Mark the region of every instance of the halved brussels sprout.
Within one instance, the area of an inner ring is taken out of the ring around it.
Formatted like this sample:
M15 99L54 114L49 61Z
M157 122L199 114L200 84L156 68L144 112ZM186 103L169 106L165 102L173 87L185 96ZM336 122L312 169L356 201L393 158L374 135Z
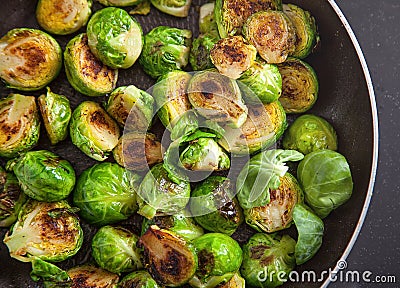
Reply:
M227 151L234 154L241 155L250 153L250 155L262 149L272 146L281 136L284 132L287 126L286 118L286 114L282 106L278 100L269 104L253 106L249 106L249 110L247 118L242 127L235 129L229 127L225 127L225 132L224 137L220 139L218 143Z
M121 68L128 68L132 66L138 58L142 50L143 44L143 36L142 29L139 23L123 9L112 7L107 7L96 12L90 19L87 28L88 44L92 53L106 65L114 69Z
M257 233L250 238L248 242L243 247L243 263L240 271L242 276L246 279L246 285L251 287L270 288L281 286L289 276L289 274L294 268L296 264L294 254L296 241L287 235L280 236L276 234Z
M210 51L219 40L219 36L212 34L202 34L197 38L193 40L192 47L190 53L189 60L193 70L197 71L209 69L215 67L211 60L210 55ZM210 2L206 4L211 4Z
M148 229L144 235L140 237L138 244L139 247L144 249L144 261L145 265L152 277L156 280L159 285L170 287L178 287L188 282L193 276L197 268L198 262L197 256L192 245L173 233L167 230L160 229L154 225Z
M242 36L230 36L225 38L220 39L213 47L210 52L210 57L212 62L220 73L230 78L235 79L239 78L244 72L252 66L256 59L257 51L255 47L246 43Z
M72 282L72 288L117 288L119 279L118 275L103 269L90 264L86 264L77 266L67 270L67 274L68 274Z
M144 1L145 0L96 0L100 3L106 6L110 6L123 7L137 5Z
M120 165L132 171L139 171L146 170L150 166L152 166L163 161L163 148L160 142L157 140L155 135L151 133L139 132L131 132L123 134L113 152L113 156L116 162Z
M174 70L166 73L161 76L153 87L152 94L156 102L158 110L158 116L166 128L171 129L173 128L179 118L185 113L191 109L191 105L186 92L189 81L192 76L186 72L178 70Z
M246 219L246 223L259 232L265 232L270 233L288 228L293 223L293 209L297 203L302 203L304 198L303 193L295 177L287 172L284 176L280 178L280 186L276 189L270 189L269 193L270 197L270 202L264 206L256 207L244 210L244 214Z
M233 234L244 219L243 211L242 211L236 198L234 198L235 194L229 179L221 176L210 176L193 190L190 201L190 210L194 216L195 221L208 231L224 233L229 235Z
M194 277L189 282L192 287L198 287L212 288L229 281L240 268L242 261L242 251L238 243L233 239L225 234L217 233L208 233L198 238L197 238L192 242L196 250L199 266Z
M118 125L106 112L98 103L90 101L84 101L73 111L70 127L70 134L72 142L75 145L88 156L98 161L103 161L108 158L108 155L118 143L120 132Z
M192 32L189 30L176 28L165 26L158 26L145 35L144 40L144 44L142 53L139 59L139 62L146 73L152 77L156 78L170 71L176 70L180 70L188 64L191 44Z
M40 122L39 115L34 96L25 96L18 94L11 94L0 100L0 157L12 158L16 156L33 148L38 143L40 131Z
M218 73L215 69L208 70L197 72L190 80L188 88L188 96L190 101L193 106L200 114L209 119L219 122L227 122L234 127L241 127L246 120L248 110L242 99L241 91L236 81Z
M64 52L64 58L65 70L67 78L72 87L82 94L89 96L102 96L113 91L116 85L118 77L118 70L111 69L94 56L88 45L88 39L86 34L79 34L69 41Z
M240 276L239 272L237 272L228 282L218 286L216 287L220 288L245 288L245 279Z
M83 233L78 218L74 213L74 211L66 201L54 202L50 203L46 202L40 202L30 199L22 207L17 221L6 235L3 241L7 246L12 257L23 262L29 262L36 258L52 262L62 261L75 255L81 247L83 239Z
M139 270L131 273L127 275L118 283L118 287L121 288L160 288L160 287L147 271L143 270Z
M62 66L62 51L60 46L55 39L46 33L37 29L21 28L17 28L11 30L0 39L0 76L5 82L7 87L25 91L39 90L46 86L57 77Z
M154 101L153 97L149 94L133 85L121 86L114 90L110 95L105 106L107 112L117 121L120 126L124 126L129 118L128 128L125 129L137 131L146 131L151 123L153 115L153 109Z
M279 11L267 10L269 11L260 11L250 16L246 21L243 27L243 34L246 40L256 48L260 56L268 63L280 63L285 61L289 54L293 52L295 48L296 35L290 19L283 12Z
M308 56L319 42L319 37L314 17L308 12L297 6L293 4L283 4L283 11L289 18L294 27L296 36L295 50L289 55L302 59Z
M290 57L283 63L277 64L282 77L282 94L279 100L284 108L286 113L302 113L310 109L316 101L318 96L319 86L317 76L313 68L305 62L299 59Z
M48 86L47 88L47 93L42 95L38 98L38 102L44 124L49 138L52 145L54 145L63 140L65 140L68 134L68 126L71 116L72 112L70 107L70 103L67 97L63 95L57 94L52 92Z
M26 195L38 201L53 202L65 199L72 191L76 182L75 172L72 166L68 161L49 151L45 150L41 150L37 151L30 151L24 154L20 157L9 161L7 164L7 169L11 170L12 169L18 179L22 189Z
M187 17L189 13L190 6L192 1L190 0L150 0L151 4L156 8L164 13L178 17Z
M242 31L242 27L247 19L256 12L268 10L282 10L282 4L281 0L260 0L256 1L252 0L216 0L214 12L215 12L215 18L217 23L220 36L224 38L230 35L240 34Z
M20 188L18 181L16 177L13 173L7 172L0 166L0 227L8 227L12 225L17 219L18 214L22 206L25 202L27 198Z
M333 150L337 150L337 136L335 131L331 124L330 124L324 119L318 116L310 114L306 114L299 117L290 125L283 139L283 147L286 149L291 149L296 150L304 154L307 154L317 150L328 149Z
M79 213L84 220L90 224L101 226L118 222L126 219L137 211L136 195L137 183L137 176L131 173L125 169L114 163L100 163L93 166L84 171L80 176L77 182L73 195L73 203L80 209Z
M77 31L86 24L91 14L92 0L71 0L67 1L61 0L39 0L36 9L36 18L40 26L45 30L53 34L64 35L71 34Z
M210 2L204 4L200 6L199 17L199 33L202 34L210 34L215 35L215 37L219 38L218 28L217 24L215 20L215 15L214 10L215 4L214 2Z
M92 255L98 265L102 268L114 273L120 274L122 273L134 271L143 267L140 259L141 257L140 250L136 247L139 237L128 230L121 227L103 226L97 231L92 240Z

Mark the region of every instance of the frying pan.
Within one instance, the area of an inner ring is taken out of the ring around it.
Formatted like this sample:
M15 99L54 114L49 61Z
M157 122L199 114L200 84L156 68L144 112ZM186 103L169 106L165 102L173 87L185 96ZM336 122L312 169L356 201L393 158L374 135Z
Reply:
M324 117L336 128L339 142L339 152L345 155L350 165L354 183L353 195L347 203L335 210L324 220L325 230L322 247L312 260L296 268L299 273L303 271L315 271L317 275L330 269L338 269L336 264L348 255L356 239L364 220L372 193L377 165L378 145L378 123L376 106L372 84L366 63L359 45L345 17L333 0L292 0L284 2L296 4L312 13L316 19L321 37L321 45L317 51L305 60L314 67L319 79L320 87L319 99L309 112ZM0 11L0 35L4 35L8 30L18 27L39 28L34 15L36 1L28 0L4 1ZM0 287L41 287L29 278L30 264L20 262L9 257L7 247L0 242ZM194 0L191 8L189 17L181 19L166 15L153 8L149 16L136 16L146 33L156 26L164 25L191 29L197 36L198 11L199 5L207 1ZM37 149L47 149L69 160L78 174L95 163L74 146L69 139L52 147L43 130ZM85 97L74 90L69 84L63 70L57 79L50 84L52 91L65 95L70 99L72 108L76 107L83 100L105 101L103 97L95 98ZM155 82L145 74L139 65L135 64L132 68L120 71L118 86L133 84L142 89L146 90ZM76 256L59 264L64 269L90 260L90 239L94 232L94 228L84 225L85 244ZM242 244L248 237L251 230L247 227L242 225L234 237ZM314 283L306 283L307 287L325 287L330 283L326 273L324 278ZM63 48L74 35L55 37ZM13 91L0 84L0 97L5 96ZM287 283L285 287L304 287L304 283ZM138 219L133 219L131 224L137 232L139 228ZM23 92L24 95L39 95L45 91ZM2 240L7 229L0 229L0 237ZM98 3L94 3L94 11L102 7ZM289 121L293 120L293 116L289 116ZM0 159L0 165L6 163ZM154 125L162 125L158 122Z

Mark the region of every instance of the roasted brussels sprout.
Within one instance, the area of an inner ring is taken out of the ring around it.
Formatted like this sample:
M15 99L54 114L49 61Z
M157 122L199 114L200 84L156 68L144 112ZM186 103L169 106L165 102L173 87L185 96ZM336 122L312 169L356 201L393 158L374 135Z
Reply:
M23 262L28 262L35 258L39 258L46 261L55 262L62 261L76 254L82 245L83 237L83 233L79 223L79 218L75 215L73 210L66 201L52 202L53 203L43 202L39 202L30 198L23 206L18 216L18 220L7 233L3 241L7 246L12 257Z
M133 85L123 86L119 87L112 92L106 103L106 111L117 121L120 126L124 126L128 119L128 127L124 127L129 130L140 131L146 131L152 121L154 100L151 95Z
M21 28L17 28L11 30L0 39L0 76L5 82L7 87L27 91L40 90L57 77L62 65L62 51L60 46L55 39L46 33L37 29Z
M145 0L96 0L100 3L106 6L110 6L123 7L137 5L144 1Z
M158 77L170 71L176 70L180 70L188 64L191 43L192 33L190 30L176 28L165 26L158 26L145 35L144 40L144 44L142 53L139 59L140 63L147 74L154 78Z
M140 208L138 213L143 216L149 219L153 218L158 212L164 215L175 214L183 210L186 206L189 200L190 194L190 183L186 181L178 181L174 182L165 168L162 163L160 163L152 167L141 182L138 192L139 200L138 198Z
M244 219L243 213L236 198L234 198L235 194L228 178L220 176L210 176L193 190L190 201L190 210L194 217L195 221L208 231L224 233L229 235L233 234Z
M136 271L131 273L127 275L118 283L118 287L121 288L160 288L160 287L157 283L151 276L148 272L144 270L139 270L141 271Z
M247 41L254 46L255 46L260 56L268 63L280 63L285 61L289 54L290 54L294 51L296 38L295 32L290 20L283 12L279 11L267 10L269 11L260 11L250 16L246 21L243 27L243 34Z
M286 113L303 113L311 108L317 100L319 87L317 76L313 68L305 62L299 59L289 57L284 63L278 64L278 67L282 77L282 94L279 99Z
M199 15L199 33L202 34L210 34L215 35L215 37L219 38L218 28L217 24L215 20L215 15L214 10L215 4L214 2L210 2L204 4L200 6Z
M230 35L240 34L242 31L242 27L247 19L253 14L259 11L271 10L282 10L282 5L281 0L262 0L258 1L250 0L216 0L214 12L215 12L215 17L218 27L219 33L222 38L226 37Z
M67 270L67 274L68 274L72 282L72 288L117 288L118 281L119 279L118 275L97 267L93 265L87 264L77 266Z
M213 47L210 52L210 57L212 62L221 74L233 79L238 79L245 71L251 67L256 59L257 51L255 47L246 43L242 36L231 36L224 38L220 39Z
M242 276L245 278L246 284L251 287L261 287L270 288L281 286L284 282L280 280L288 278L289 274L295 266L295 259L294 254L296 241L287 235L280 236L276 234L257 233L250 238L248 242L243 247L243 263L240 271Z
M114 163L100 163L93 166L84 171L80 176L77 182L73 195L73 201L74 205L81 209L79 212L82 218L90 224L101 226L118 222L124 220L137 211L136 194L136 186L137 176L129 172L125 169Z
M223 284L216 286L219 288L245 288L245 279L240 276L239 272L237 272L229 281Z
M296 36L295 50L290 55L302 59L308 56L319 42L319 37L314 17L308 12L297 6L293 4L283 4L283 12L287 15L294 27Z
M339 153L331 150L317 150L306 155L299 165L297 172L297 177L305 195L305 200L313 210L320 218L324 218L330 214L330 212L346 202L351 196L353 188L353 182L350 168L345 157Z
M45 30L53 34L64 35L71 34L77 31L86 24L91 14L92 0L74 0L70 1L56 0L39 0L36 9L36 18L40 26Z
M92 53L106 65L114 69L121 68L128 68L132 66L138 58L142 50L143 44L143 36L142 29L139 23L123 9L112 7L107 7L96 12L90 19L87 28L88 44Z
M92 240L92 255L98 265L102 268L114 273L120 274L121 273L130 272L142 268L142 264L140 259L141 255L139 250L136 246L139 237L128 230L121 227L103 226L97 231Z
M160 229L153 224L140 239L138 243L139 247L144 249L144 261L145 265L152 277L156 280L159 285L170 287L175 287L180 286L188 282L193 276L197 268L198 262L197 256L192 245L173 233L167 230Z
M220 139L218 143L227 151L234 154L241 155L250 153L250 155L262 149L272 146L281 136L287 127L286 116L282 106L279 101L276 101L268 104L262 105L249 106L249 110L247 118L242 127L235 129L228 127L224 127L225 131L224 137Z
M214 34L203 34L193 40L192 47L190 53L189 60L193 70L197 71L209 69L215 67L211 60L210 55L210 51L219 40L218 36ZM211 3L206 3L209 4Z
M159 10L167 14L172 15L178 17L187 17L188 15L192 0L150 0L151 4Z
M90 101L84 101L73 111L70 127L70 134L72 142L75 145L88 156L99 161L104 161L118 143L120 132L118 125L106 112L98 103Z
M246 120L248 110L243 101L241 93L236 81L220 74L220 73L213 69L197 72L190 80L188 88L188 96L190 101L193 106L200 114L209 119L219 122L227 122L234 127L241 127Z
M283 139L283 147L286 149L291 149L296 150L304 154L307 154L314 151L324 149L337 150L337 136L333 127L324 119L318 116L310 114L302 115L295 120L289 127Z
M9 161L7 164L7 170L13 170L21 186L21 188L27 196L39 201L49 202L53 202L65 199L72 191L76 182L75 172L72 166L68 161L49 151L45 150L41 150L37 151L30 151L24 154L20 157Z
M70 107L70 103L67 97L63 95L57 94L52 92L48 86L47 88L47 93L42 95L38 98L38 102L43 121L49 138L52 145L54 145L63 140L65 140L68 134L68 126L71 116L72 112Z
M38 143L40 131L40 122L39 115L34 96L25 96L18 94L11 94L7 97L0 99L0 157L12 158L16 156L33 148Z
M192 287L203 287L212 288L229 281L240 268L242 261L242 251L238 243L230 237L224 234L218 233L208 233L198 238L197 238L192 242L196 250L199 265L195 275L189 282Z
M158 82L153 87L152 94L156 102L158 110L157 109L158 116L166 128L172 129L179 118L185 113L191 109L191 105L186 92L188 83L192 76L186 72L178 70L167 72L159 78Z
M155 135L151 133L139 132L131 132L129 133L124 133L120 139L117 145L113 151L113 155L116 162L120 165L132 171L139 171L146 170L150 166L152 166L163 161L163 148L160 142L157 140Z
M17 179L13 173L7 172L0 166L0 227L8 227L12 225L17 219L18 214L22 206L25 202L27 198L20 188L19 184Z
M276 189L271 189L269 192L270 201L266 205L244 210L246 221L251 227L260 232L265 232L270 233L287 228L293 223L293 209L297 203L302 203L304 198L303 193L295 177L287 172L284 176L280 178L280 186Z

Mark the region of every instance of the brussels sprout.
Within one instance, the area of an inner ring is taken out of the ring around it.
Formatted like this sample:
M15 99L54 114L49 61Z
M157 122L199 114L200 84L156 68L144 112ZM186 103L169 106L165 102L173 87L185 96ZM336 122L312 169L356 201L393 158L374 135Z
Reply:
M40 131L40 122L39 115L34 96L25 96L18 94L11 94L0 100L0 157L12 158L33 148L38 143Z
M120 227L103 226L97 231L92 240L92 255L98 265L102 268L114 273L121 274L119 273L130 272L142 268L142 264L140 260L140 252L136 245L139 237L128 230Z
M184 212L173 215L163 216L156 216L150 220L145 218L142 223L142 229L141 234L143 235L151 225L155 225L161 229L165 229L174 233L182 238L187 241L190 241L203 235L204 233L203 229L199 226L192 220L191 215L186 215L189 214Z
M215 15L214 10L215 4L214 2L210 2L204 4L200 6L199 17L199 30L200 34L210 34L215 35L215 37L219 38L218 28L217 24L215 20Z
M9 227L17 220L17 216L22 206L25 202L27 198L23 192L22 192L17 179L13 173L6 172L0 165L0 227Z
M137 200L145 203L139 203L140 208L138 213L143 216L149 219L153 218L158 213L166 215L171 214L175 214L183 210L189 201L190 193L190 183L186 181L180 181L176 183L171 180L170 175L161 163L152 167L150 171L146 175L142 181L139 188L138 195L141 198Z
M261 0L257 1L251 0L216 0L214 12L215 12L215 18L217 23L220 36L224 38L230 35L240 34L242 30L242 27L247 19L253 14L259 11L270 10L282 10L282 5L281 0Z
M70 1L56 0L39 0L36 9L36 18L40 26L45 30L53 34L64 35L71 34L77 31L86 24L91 14L92 0L74 0Z
M280 236L276 234L271 234L257 233L250 238L248 242L243 247L243 262L240 272L247 282L245 283L251 287L261 287L270 288L277 287L283 284L283 280L287 279L290 273L295 266L295 259L294 254L296 241L287 235Z
M17 28L11 30L0 39L0 76L5 82L7 87L27 91L39 90L48 85L58 75L62 65L62 51L60 46L55 39L46 33L37 29L21 28Z
M281 136L287 127L286 116L282 106L279 101L277 101L263 105L249 106L249 110L247 118L243 125L239 129L235 129L228 127L224 127L225 131L224 137L220 139L218 143L227 151L234 154L241 155L250 153L250 155L262 149L272 146Z
M195 221L208 231L224 233L229 235L233 234L244 219L243 213L235 196L229 179L221 176L210 176L202 183L196 187L191 195L190 204L190 210L195 217Z
M73 213L74 211L66 201L52 202L53 203L43 202L39 202L30 198L23 206L18 216L18 220L7 233L3 241L7 246L12 257L23 262L28 262L37 258L47 261L55 262L62 261L76 254L82 245L83 237L83 233L79 223L78 217Z
M124 126L128 119L128 130L135 130L146 131L152 121L154 100L151 95L133 85L123 86L119 87L112 92L106 103L106 111L117 121L119 125Z
M142 50L143 44L143 36L142 29L139 23L123 9L112 7L107 7L96 12L91 18L87 26L88 44L92 53L106 65L114 69L121 68L128 68L132 66L138 58Z
M84 101L73 111L70 127L70 134L72 142L75 145L88 156L99 161L104 161L108 156L109 152L113 150L118 143L120 132L118 125L106 112L98 103L90 101Z
M240 276L239 272L237 272L229 281L225 283L218 286L216 287L221 288L245 288L245 279Z
M350 168L345 157L339 153L331 150L319 150L307 154L298 166L297 177L304 191L306 201L313 210L320 218L324 218L330 214L330 212L346 202L351 196L353 188L353 182Z
M319 87L317 76L313 68L305 62L299 59L289 57L284 63L278 64L278 67L282 77L282 94L279 99L286 113L303 113L311 108L317 100Z
M190 6L192 1L190 0L150 0L151 4L156 8L164 13L178 17L187 17L189 13Z
M45 150L38 151L30 151L24 154L20 157L9 161L7 164L7 170L13 170L21 186L22 191L28 196L39 201L52 202L61 200L67 198L72 191L74 187L76 179L74 169L68 161L49 151Z
M132 171L139 171L146 170L150 166L152 166L163 161L163 148L160 142L157 140L155 135L151 133L137 132L131 132L129 133L124 133L120 139L117 145L113 151L113 155L116 162L120 165Z
M319 37L314 17L310 13L295 5L291 4L283 4L283 12L287 15L294 27L296 36L295 50L290 55L302 59L308 56L319 42Z
M280 183L279 188L269 191L269 195L270 199L269 203L263 206L255 207L244 211L246 221L251 227L260 232L265 232L270 233L287 228L292 224L293 216L293 211L296 204L303 202L303 193L295 177L288 173L287 173L282 177L280 179Z
M30 274L32 280L37 282L41 279L43 280L43 284L45 288L68 287L72 287L72 281L67 272L63 270L57 266L51 263L44 261L39 258L32 258L32 270Z
M70 103L67 97L52 92L48 86L47 88L47 93L42 95L38 98L38 102L44 124L51 143L53 145L54 145L61 141L66 139L68 132L68 126L71 116L72 112L70 107Z
M116 85L118 77L118 70L114 70L104 64L92 54L88 45L88 39L86 34L79 34L69 41L64 52L64 56L65 70L67 78L72 87L82 94L89 96L102 96L113 91Z
M279 11L267 10L269 11L260 11L250 16L246 21L243 27L243 35L249 43L255 46L260 56L268 63L280 63L285 61L289 54L290 54L294 51L296 38L295 32L290 20L283 12Z
M96 0L100 3L106 6L110 6L123 7L137 5L143 2L145 0Z
M114 223L125 220L137 210L135 181L137 181L137 177L118 165L113 163L100 163L93 166L84 171L80 176L77 182L73 195L73 204L79 208L81 217L90 224L101 226Z
M160 288L160 287L157 283L151 276L148 272L144 270L139 270L141 271L136 271L131 273L127 275L119 282L118 287L121 288Z
M246 43L242 36L231 36L224 38L220 39L213 47L210 52L211 60L220 73L230 78L235 79L239 78L245 71L251 67L256 59L257 51L255 47Z
M243 101L241 93L236 81L220 74L220 73L213 69L197 72L190 80L188 88L188 96L190 101L193 106L200 114L209 119L219 122L227 122L234 127L241 127L246 120L248 110Z
M193 70L197 71L209 69L215 67L211 60L210 55L210 51L219 40L219 36L212 34L202 34L197 38L193 40L192 47L190 53L189 60ZM211 4L210 2L206 4Z
M157 83L153 86L152 95L154 96L157 106L158 116L165 127L169 129L173 128L176 122L183 114L191 109L191 105L187 96L186 90L187 90L188 83L192 76L186 72L178 70L174 70L166 73L160 77Z
M276 101L281 96L282 90L282 78L279 70L276 65L263 62L255 62L250 68L246 70L238 80L241 81L238 83L244 84L246 89L248 89L253 93L243 93L245 97L249 95L254 95L257 97L247 97L245 102L250 103L258 104L261 102L267 104Z
M192 32L189 30L176 28L165 26L158 26L145 35L144 40L144 44L142 53L139 59L139 62L146 73L154 78L158 77L170 71L176 70L180 70L188 64L191 44Z
M189 282L192 287L199 287L212 288L218 285L229 281L240 268L242 261L242 251L238 243L227 235L219 233L208 233L196 239L192 242L196 250L198 257L199 266L194 277Z
M197 268L198 262L197 256L192 245L173 233L166 230L160 229L154 225L148 229L144 235L140 237L138 244L139 247L144 249L144 261L145 265L152 277L156 280L159 285L170 287L175 287L183 285L192 278Z
M324 149L337 150L337 136L333 127L324 119L315 115L308 114L306 115L302 115L295 120L289 127L283 139L283 147L286 149L291 149L296 150L304 154L307 154L314 151Z
M96 267L93 265L87 264L77 266L67 270L67 272L72 282L72 288L117 288L119 279L118 275L110 272L101 268Z

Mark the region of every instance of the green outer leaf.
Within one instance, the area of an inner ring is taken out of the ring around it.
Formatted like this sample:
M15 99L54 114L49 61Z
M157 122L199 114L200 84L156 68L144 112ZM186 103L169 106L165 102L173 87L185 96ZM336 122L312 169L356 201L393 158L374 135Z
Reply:
M312 212L305 205L301 204L296 204L293 211L293 219L295 224L298 231L298 239L295 248L295 252L296 264L300 265L306 262L312 258L318 251L322 244L324 229L324 224L322 220Z
M151 4L160 11L165 13L171 15L178 17L187 17L189 12L190 6L192 1L190 0L150 0Z
M33 281L38 281L42 279L46 288L52 287L57 288L55 287L62 288L60 287L67 288L72 287L72 281L67 272L61 269L55 265L42 260L39 258L35 258L32 262L32 270L30 274Z
M123 7L137 5L143 2L145 0L99 0L97 1L103 5L108 6L119 7Z

